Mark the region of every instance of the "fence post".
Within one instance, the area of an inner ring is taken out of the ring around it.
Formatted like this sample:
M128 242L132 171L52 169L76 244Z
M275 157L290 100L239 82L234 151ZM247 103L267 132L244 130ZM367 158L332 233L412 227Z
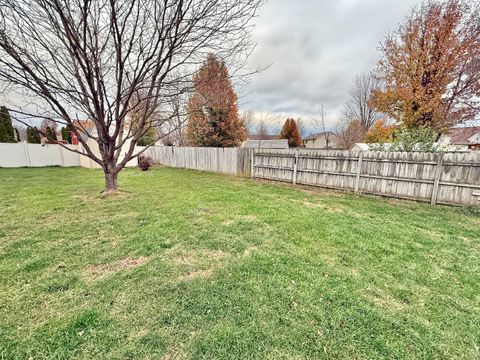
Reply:
M30 167L31 165L30 157L29 154L28 145L26 141L24 141L23 144L24 146L24 150L26 158L27 167Z
M297 176L298 160L299 156L298 151L295 151L294 165L293 174L293 185L296 185L297 181Z
M439 153L437 156L437 162L435 174L434 184L432 192L431 203L431 205L435 205L437 200L439 185L441 177L443 170L443 163L444 153Z
M255 178L254 177L254 149L251 149L251 179Z
M58 146L60 162L60 166L63 167L65 166L64 161L63 149L61 145L55 145Z
M361 170L363 159L363 151L360 151L359 153L358 160L356 176L355 184L355 188L354 192L357 193L359 192L359 186L360 182Z

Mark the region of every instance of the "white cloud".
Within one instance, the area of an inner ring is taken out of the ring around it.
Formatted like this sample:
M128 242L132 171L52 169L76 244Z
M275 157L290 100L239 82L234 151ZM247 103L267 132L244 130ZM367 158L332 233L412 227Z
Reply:
M251 110L258 112L273 111L286 116L301 117L306 120L317 113L321 103L327 107L329 124L331 128L348 97L348 92L356 74L373 70L379 56L378 47L381 40L397 27L409 10L418 0L389 1L385 0L271 0L261 10L254 33L258 46L251 58L249 64L251 68L260 68L272 64L267 70L253 76L248 95L240 99L241 110Z

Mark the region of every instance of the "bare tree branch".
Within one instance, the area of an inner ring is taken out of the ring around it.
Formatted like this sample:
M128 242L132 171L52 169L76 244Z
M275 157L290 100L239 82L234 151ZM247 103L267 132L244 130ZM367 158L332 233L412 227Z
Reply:
M8 106L18 115L16 119L28 125L25 119L29 117L50 119L69 126L79 139L89 158L101 165L104 170L107 190L116 190L118 172L137 155L135 145L151 126L172 129L173 124L179 124L179 106L171 104L191 90L191 75L212 51L233 68L240 68L253 49L250 33L252 22L263 0L9 0L0 0L0 84L3 91L20 92L25 102L20 106ZM85 133L77 123L78 118L94 122L95 133L86 133L86 141L80 135ZM134 129L128 125L131 113L141 114ZM98 147L98 153L88 145L88 138L93 139ZM133 99L140 93L142 99Z

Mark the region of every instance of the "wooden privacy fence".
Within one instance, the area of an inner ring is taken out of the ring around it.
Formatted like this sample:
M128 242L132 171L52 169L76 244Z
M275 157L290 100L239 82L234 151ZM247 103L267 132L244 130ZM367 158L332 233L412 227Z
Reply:
M358 193L364 193L429 202L433 204L480 205L480 153L404 153L382 152L365 152L302 150L276 150L265 149L254 151L251 155L251 177L329 188L348 190Z
M163 165L180 168L193 169L220 173L246 177L250 177L251 162L251 156L252 150L243 148L213 148L191 147L152 147L146 150L146 155L152 158L153 162Z

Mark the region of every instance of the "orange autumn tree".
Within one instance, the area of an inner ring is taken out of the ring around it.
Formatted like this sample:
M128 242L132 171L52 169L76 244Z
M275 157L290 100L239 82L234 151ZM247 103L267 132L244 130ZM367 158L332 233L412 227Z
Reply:
M367 133L365 137L365 143L387 143L393 141L393 136L396 126L394 125L387 125L384 120L378 120L373 126Z
M383 55L378 65L377 76L384 84L384 88L374 92L371 102L377 109L395 119L406 128L427 127L440 132L453 125L475 117L480 111L480 42L479 7L466 1L449 0L447 1L427 1L418 8L414 8L397 30L382 43L381 48Z
M217 147L232 147L239 146L246 138L246 128L243 120L239 117L237 103L237 97L230 81L228 71L224 62L218 59L211 53L194 77L194 91L188 102L187 108L188 112L187 138L189 143L194 146Z
M288 139L289 148L290 147L298 147L302 144L302 140L296 123L294 119L287 119L284 124L281 131L280 136L281 139Z

